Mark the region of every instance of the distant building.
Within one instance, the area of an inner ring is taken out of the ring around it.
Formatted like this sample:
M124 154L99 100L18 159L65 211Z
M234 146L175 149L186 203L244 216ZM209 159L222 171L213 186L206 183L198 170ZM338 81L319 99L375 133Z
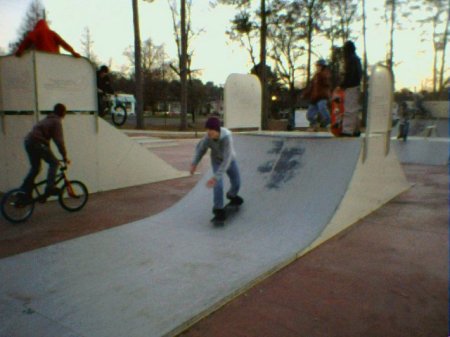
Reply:
M157 102L155 111L152 111L153 114L160 115L175 116L181 114L181 105L180 101L174 100L175 101ZM224 102L221 98L217 100L213 100L209 101L201 106L200 108L196 109L195 114L198 115L209 115L213 114L218 115L223 115L224 111Z

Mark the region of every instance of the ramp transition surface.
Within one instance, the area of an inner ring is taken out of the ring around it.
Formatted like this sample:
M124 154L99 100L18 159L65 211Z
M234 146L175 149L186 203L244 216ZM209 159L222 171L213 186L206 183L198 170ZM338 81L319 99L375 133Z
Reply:
M392 143L399 159L403 163L411 164L434 165L448 165L450 154L449 148L450 140L449 138L440 138L408 137L407 141L393 139Z
M159 336L175 333L178 329L238 292L257 279L297 256L318 238L348 197L348 187L353 186L351 190L362 188L361 182L355 182L355 171L361 168L360 154L363 143L358 139L341 140L330 138L315 139L279 137L238 136L235 141L242 178L242 195L246 201L238 215L223 228L214 228L209 222L211 215L212 193L204 187L208 173L183 200L159 215L85 237L0 260L0 311L0 335L23 336L39 335L52 336Z

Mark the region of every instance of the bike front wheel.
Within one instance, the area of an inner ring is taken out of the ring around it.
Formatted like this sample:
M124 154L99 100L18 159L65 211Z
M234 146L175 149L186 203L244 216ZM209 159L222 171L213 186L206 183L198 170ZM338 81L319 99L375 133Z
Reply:
M4 195L1 201L0 207L2 215L9 221L14 223L18 223L26 221L32 215L34 208L34 200L27 200L24 192L20 189L13 189Z
M118 105L111 111L112 119L113 123L117 126L121 126L126 122L127 118L127 112L124 106Z
M58 200L62 208L68 211L73 212L81 210L84 207L88 200L88 190L86 186L82 182L73 180L63 185L61 192L58 197Z

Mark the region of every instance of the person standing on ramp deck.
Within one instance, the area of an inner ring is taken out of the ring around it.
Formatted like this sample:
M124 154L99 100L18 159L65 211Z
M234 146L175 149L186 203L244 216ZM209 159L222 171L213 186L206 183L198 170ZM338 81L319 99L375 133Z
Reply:
M229 176L231 186L226 195L232 205L241 205L244 201L238 194L240 187L240 174L235 155L235 151L233 145L233 140L231 131L221 126L218 118L214 117L210 117L206 122L205 126L206 130L206 134L197 145L191 165L190 171L191 175L195 172L197 166L209 148L210 150L211 162L214 175L207 182L207 187L214 189L213 198L213 212L217 220L224 220L226 216L224 208L223 187L223 180L224 172Z
M357 55L355 46L352 41L346 41L343 47L344 65L344 78L339 88L345 89L343 126L341 136L360 137L359 122L359 118L358 114L360 110L360 106L359 102L360 96L360 85L362 77L362 68L360 59Z
M316 71L309 86L305 90L302 95L302 96L310 101L307 112L307 118L310 124L310 127L308 131L318 131L320 127L326 128L330 123L330 115L328 107L331 94L331 73L324 59L319 59L316 63Z

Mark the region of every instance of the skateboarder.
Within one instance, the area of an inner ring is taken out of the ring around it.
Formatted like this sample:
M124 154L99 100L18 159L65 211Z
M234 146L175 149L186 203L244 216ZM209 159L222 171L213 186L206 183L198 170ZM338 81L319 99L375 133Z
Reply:
M232 205L241 205L244 201L238 194L240 187L240 175L238 166L236 161L232 135L231 131L221 126L218 118L214 117L210 117L206 122L205 126L206 130L206 134L197 145L191 165L190 171L191 175L195 172L197 166L209 148L210 150L211 162L214 175L207 182L207 188L214 188L213 207L213 211L216 220L224 220L226 216L224 208L223 191L223 180L224 172L229 176L231 186L226 195Z
M397 139L403 139L403 141L406 141L408 136L409 128L409 121L410 117L409 114L409 110L406 102L404 101L403 101L399 104L398 113L400 121L399 128L399 133L397 137Z

